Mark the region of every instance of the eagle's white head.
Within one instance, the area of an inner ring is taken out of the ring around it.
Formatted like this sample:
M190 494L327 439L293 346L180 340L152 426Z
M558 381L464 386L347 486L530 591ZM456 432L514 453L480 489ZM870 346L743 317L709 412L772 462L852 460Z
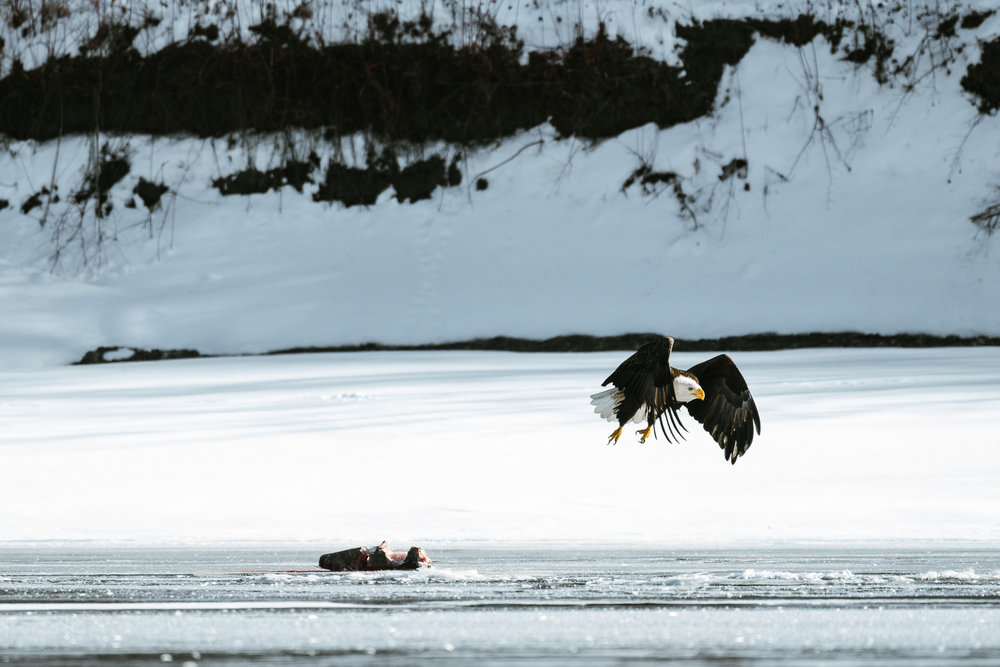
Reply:
M705 400L705 392L695 379L684 375L677 375L673 381L675 397L680 403L686 403L695 399Z

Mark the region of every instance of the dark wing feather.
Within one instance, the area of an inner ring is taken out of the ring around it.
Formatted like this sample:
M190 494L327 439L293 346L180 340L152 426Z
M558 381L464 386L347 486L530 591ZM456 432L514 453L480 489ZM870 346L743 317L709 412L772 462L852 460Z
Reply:
M648 409L646 417L650 425L659 418L661 429L668 441L681 437L679 431L673 424L679 424L676 412L677 406L673 389L673 379L669 363L669 358L673 343L673 338L664 337L643 346L623 362L601 385L605 386L610 383L623 392L624 398L617 408L615 413L621 426L627 423L645 403ZM662 417L665 412L668 417L665 427Z
M735 464L737 458L745 453L752 443L755 431L760 434L760 419L756 404L742 375L729 355L722 354L692 367L687 371L696 376L705 394L705 400L696 399L685 404L692 417L699 421L724 451L726 459Z

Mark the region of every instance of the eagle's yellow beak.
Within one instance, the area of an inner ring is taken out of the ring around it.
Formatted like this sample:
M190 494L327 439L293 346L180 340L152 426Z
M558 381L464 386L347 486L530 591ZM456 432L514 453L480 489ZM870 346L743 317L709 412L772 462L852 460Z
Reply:
M701 387L697 387L695 393L698 398L702 400L706 399L705 398L705 394L704 391Z

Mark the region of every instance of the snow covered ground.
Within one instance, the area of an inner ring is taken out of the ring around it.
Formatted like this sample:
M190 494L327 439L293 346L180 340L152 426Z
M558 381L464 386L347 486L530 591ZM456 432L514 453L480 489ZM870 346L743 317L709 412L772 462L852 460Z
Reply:
M996 428L1000 405L1000 365L995 348L911 350L809 350L736 354L762 415L762 434L734 467L689 417L689 440L677 446L654 440L642 445L628 432L616 447L605 444L612 427L592 413L588 398L626 353L536 354L469 352L390 352L209 359L0 372L0 469L9 471L0 490L0 533L4 540L94 540L117 542L305 541L347 547L387 540L394 546L459 541L545 544L554 541L687 546L699 544L767 544L795 541L967 540L994 545L1000 536L1000 444ZM707 355L677 352L673 363L687 368Z
M1000 120L981 115L959 84L968 64L978 62L980 43L1000 35L1000 13L944 43L928 39L943 8L907 2L881 18L900 60L913 55L912 67L881 86L870 66L847 62L820 37L802 49L760 38L736 67L726 69L712 116L669 128L641 127L596 144L558 137L547 124L490 146L462 150L463 183L415 204L398 203L390 189L370 208L313 203L314 185L260 195L223 197L209 182L253 164L262 169L280 164L288 148L284 137L183 138L107 137L129 155L134 171L109 192L115 208L106 220L86 219L86 233L55 256L57 221L72 223L79 215L71 202L90 154L86 137L67 137L58 143L12 142L0 158L0 197L12 202L0 215L0 368L37 368L68 363L100 345L196 349L204 353L251 353L290 347L364 343L425 343L504 335L538 338L573 333L604 335L647 330L693 338L775 331L783 333L854 330L872 333L1000 334L1000 238L977 229L969 217L995 201ZM560 12L576 12L590 35L602 17L612 29L670 59L678 43L660 40L679 21L723 15L790 16L811 4L703 3L696 9L671 4L663 17L632 1L613 3L550 3L542 22L528 9L508 16L532 49L553 44L541 31ZM292 141L300 155L315 150L325 165L333 155L364 155L362 136L334 142L303 134ZM124 207L139 176L162 182L171 189L159 211ZM630 175L641 166L676 174L687 198L683 207L668 185L622 187ZM19 205L40 187L55 183L64 195L41 228L42 206L23 216ZM725 164L746 158L746 178L721 178ZM455 155L456 147L418 146L404 161L435 152ZM945 9L962 14L980 5L951 2ZM489 189L474 188L483 173Z

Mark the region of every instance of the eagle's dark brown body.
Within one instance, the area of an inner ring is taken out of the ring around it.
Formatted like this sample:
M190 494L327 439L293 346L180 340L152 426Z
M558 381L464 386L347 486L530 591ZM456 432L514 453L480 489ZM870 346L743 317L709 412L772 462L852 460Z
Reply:
M682 440L685 429L679 418L678 411L682 404L723 449L727 460L733 463L752 445L754 433L760 434L760 419L756 404L742 375L731 358L723 354L695 365L686 371L670 367L669 361L674 339L665 337L643 346L627 359L604 381L603 386L611 384L614 388L592 395L597 412L607 419L619 421L619 427L611 436L608 442L616 442L627 421L646 421L647 429L639 431L643 442L658 422L662 434L670 441Z

